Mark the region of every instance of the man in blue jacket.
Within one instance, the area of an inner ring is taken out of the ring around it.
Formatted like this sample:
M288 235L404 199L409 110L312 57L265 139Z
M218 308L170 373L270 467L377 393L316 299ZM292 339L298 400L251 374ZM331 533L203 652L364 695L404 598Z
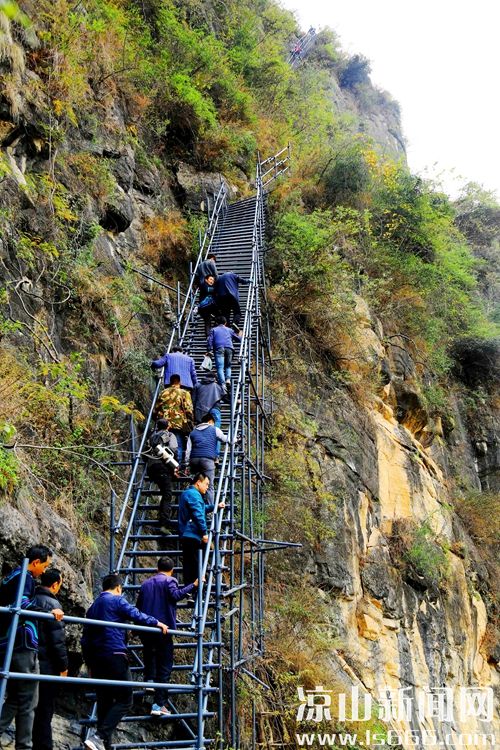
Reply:
M197 385L197 377L195 365L193 358L183 353L181 347L175 345L170 353L166 353L158 359L152 361L151 366L153 370L164 368L164 383L165 387L169 386L171 375L179 375L181 380L181 387L190 390Z
M215 283L215 301L223 316L229 321L231 310L233 313L233 324L239 327L241 316L241 310L239 302L239 284L249 285L251 281L231 272L220 274Z
M137 600L137 606L141 611L162 621L171 629L176 629L176 616L177 602L189 595L198 584L198 579L182 588L173 576L174 568L174 561L168 557L161 557L158 561L156 574L142 583ZM144 681L168 683L172 672L174 650L172 636L168 634L164 636L143 633L140 637L143 645ZM158 687L155 691L154 701L151 711L152 716L166 717L172 714L167 707L168 689Z
M7 686L7 692L0 719L0 737L15 718L16 731L15 750L32 750L32 732L35 710L38 700L38 683L30 680L10 680ZM17 627L13 653L10 667L10 671L31 674L39 673L38 655L38 633L37 620L21 618ZM52 562L52 552L47 546L40 544L30 547L26 553L28 560L28 569L21 601L22 609L40 610L34 601L35 589L35 579L42 575ZM15 603L21 572L20 565L0 582L0 606L9 606ZM3 613L0 617L0 664L4 661L12 618ZM63 617L61 608L54 608L50 611L59 622Z
M85 624L81 641L83 656L93 678L123 681L131 681L126 642L126 629ZM156 618L143 613L129 603L122 594L122 578L116 574L110 574L104 577L102 586L103 590L88 610L86 616L90 619L124 623L130 620L136 624L157 627L166 635L168 630L167 626ZM128 686L96 686L97 704L97 732L83 743L90 750L109 750L112 743L112 734L123 717L132 706L132 688Z
M179 534L183 556L183 571L184 585L194 582L198 575L198 550L205 550L208 540L208 531L206 513L214 511L214 505L205 504L203 496L207 493L210 483L209 477L204 472L199 472L193 476L192 483L180 496L178 514ZM217 508L224 508L226 503L220 502Z
M213 350L219 385L227 388L230 384L231 380L231 368L234 351L233 341L241 342L241 331L237 335L235 331L228 327L226 318L222 316L216 319L217 325L211 331L207 339L207 353L210 354Z

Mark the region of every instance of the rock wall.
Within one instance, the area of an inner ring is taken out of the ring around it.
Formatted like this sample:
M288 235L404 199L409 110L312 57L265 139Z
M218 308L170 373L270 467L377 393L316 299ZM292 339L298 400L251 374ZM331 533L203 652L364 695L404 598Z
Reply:
M320 519L335 532L308 551L305 568L318 589L318 597L327 602L340 647L329 655L332 684L343 683L347 692L357 684L376 697L401 689L414 701L410 720L394 720L389 725L401 731L436 731L439 743L448 744L447 735L453 737L450 746L474 747L474 735L487 734L486 746L494 746L490 734L499 732L498 715L492 723L460 712L460 688L495 689L497 703L500 689L499 647L487 643L488 604L482 593L491 585L491 573L451 504L457 471L473 486L481 487L483 471L477 458L475 440L464 426L463 406L456 400L455 428L446 436L427 415L413 377L415 367L410 353L386 344L380 322L371 319L365 304L358 300L358 332L345 345L344 354L354 374L378 361L378 371L385 374L386 385L375 395L365 394L364 404L355 403L345 390L322 389L320 397L312 392L300 397L301 407L317 423L314 431L309 433L307 443L326 491L337 499L333 516ZM399 536L409 523L415 530L425 525L432 537L438 539L446 561L446 575L442 581L432 580L432 571L422 573L408 565L398 551ZM417 714L418 701L428 687L453 689L454 718L444 722ZM497 455L499 414L493 398L482 413L488 428L489 455ZM490 476L498 473L498 462L489 468Z

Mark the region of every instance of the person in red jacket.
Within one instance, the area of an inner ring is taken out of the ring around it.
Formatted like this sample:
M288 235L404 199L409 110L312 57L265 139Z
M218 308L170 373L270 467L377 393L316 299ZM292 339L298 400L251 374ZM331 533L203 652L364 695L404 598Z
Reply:
M176 616L177 602L189 595L198 584L198 579L181 588L173 576L174 568L174 561L168 557L161 557L158 561L156 574L142 583L137 600L137 608L143 612L163 622L171 629L176 629ZM160 635L142 634L144 671L144 681L168 683L172 672L174 650L172 636L168 634L164 637ZM167 707L168 689L158 687L155 691L154 701L151 711L152 716L166 717L171 713Z

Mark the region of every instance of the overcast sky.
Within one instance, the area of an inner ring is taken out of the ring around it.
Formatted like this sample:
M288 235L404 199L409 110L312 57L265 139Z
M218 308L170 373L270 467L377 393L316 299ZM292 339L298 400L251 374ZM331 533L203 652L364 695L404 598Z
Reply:
M500 0L412 0L282 0L283 6L296 12L303 28L329 26L338 34L343 49L350 53L361 53L371 60L373 84L388 91L401 105L403 130L407 140L410 169L430 177L440 176L444 189L454 196L462 185L471 180L500 195Z

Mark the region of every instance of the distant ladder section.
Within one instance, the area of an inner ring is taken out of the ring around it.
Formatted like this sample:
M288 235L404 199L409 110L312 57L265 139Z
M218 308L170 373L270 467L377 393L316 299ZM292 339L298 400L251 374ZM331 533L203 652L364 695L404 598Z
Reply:
M293 44L293 47L288 58L287 62L294 68L298 67L303 61L308 52L316 41L317 37L316 30L311 26L308 31Z
M168 706L172 716L157 721L146 712L124 718L124 722L141 724L154 735L160 723L162 738L114 745L115 750L138 748L182 748L196 750L217 745L217 738L224 738L232 748L240 747L237 694L237 679L260 682L252 670L254 662L264 653L264 576L266 552L297 545L265 538L264 518L265 496L265 427L271 404L266 392L266 372L271 359L266 314L264 309L265 199L267 186L290 169L290 146L256 164L256 195L228 205L224 183L216 196L191 279L166 349L179 343L199 367L207 350L204 323L196 314L197 296L195 280L199 265L211 251L217 255L218 273L231 271L251 281L248 286L240 286L242 342L234 357L229 403L222 406L222 428L232 440L222 451L215 482L215 508L223 500L226 508L213 512L205 556L200 556L199 578L206 581L199 586L195 605L182 602L178 605L181 639L175 637L175 661L171 679ZM135 450L128 486L120 508L112 507L110 569L124 576L124 592L133 603L144 577L156 573L156 558L165 555L174 558L176 575L181 569L182 556L178 534L162 535L157 518L159 491L147 478L147 468L142 456L153 419L154 406L163 384L159 379L140 440L133 439ZM140 644L131 644L132 672L140 682L143 666ZM174 490L173 510L187 482L180 480ZM85 729L95 721L95 705ZM255 723L255 705L252 714Z

